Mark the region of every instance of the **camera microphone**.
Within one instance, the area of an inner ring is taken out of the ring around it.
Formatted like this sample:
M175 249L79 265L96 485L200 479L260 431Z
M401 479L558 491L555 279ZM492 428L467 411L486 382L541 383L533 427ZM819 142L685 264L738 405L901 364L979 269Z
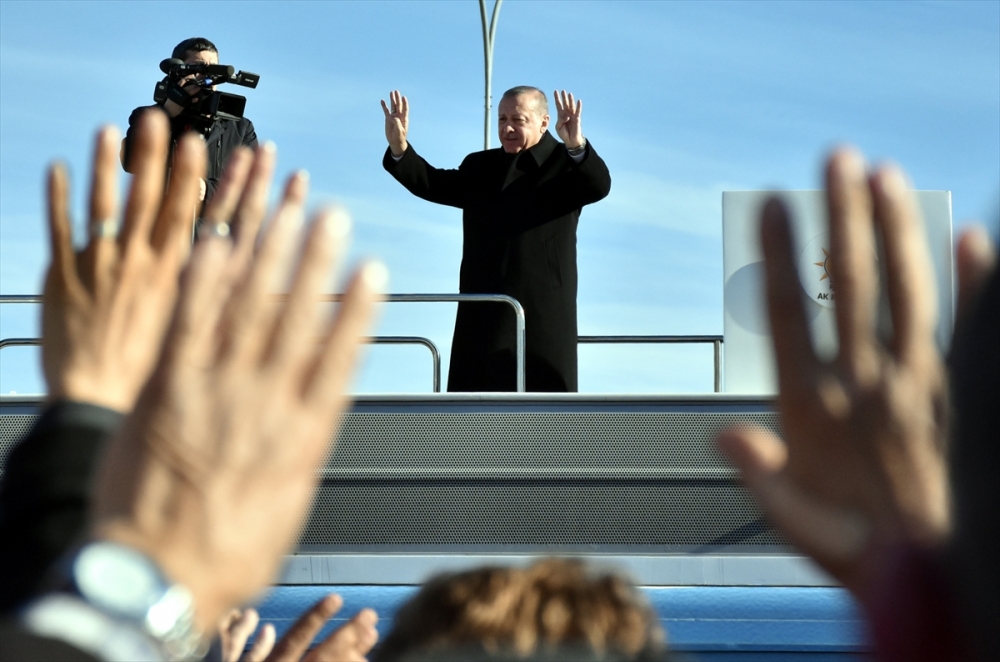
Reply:
M207 76L229 78L233 76L235 71L234 67L230 65L199 63L188 64L177 58L171 58L161 61L160 68L163 73L174 76L181 74L192 73L199 73Z
M185 64L183 60L176 58L169 58L161 61L159 66L162 72L166 74L170 74L174 69Z

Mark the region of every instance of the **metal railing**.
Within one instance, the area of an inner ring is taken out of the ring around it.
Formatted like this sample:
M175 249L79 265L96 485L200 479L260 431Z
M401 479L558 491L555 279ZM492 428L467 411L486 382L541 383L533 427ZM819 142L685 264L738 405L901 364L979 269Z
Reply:
M513 308L515 315L517 392L525 392L525 316L523 308L517 300L507 295L491 294L386 294L384 300L390 302L429 302L436 303L495 302L506 303ZM584 344L714 344L714 391L718 393L721 388L721 348L724 336L714 335L587 335L578 337L578 343ZM376 336L365 339L372 344L421 344L428 348L432 355L433 369L433 388L435 393L440 392L440 353L435 343L426 337L416 336ZM42 303L43 295L0 295L0 303ZM11 338L0 340L0 349L10 346L33 346L41 344L39 338ZM342 300L342 294L323 295L321 301L338 302Z
M386 302L427 302L436 303L491 302L505 303L511 306L515 312L516 391L520 393L525 392L525 317L523 306L515 299L507 295L497 294L387 294L382 297ZM342 294L334 294L321 297L322 301L336 302L342 299Z
M432 360L432 388L435 393L440 393L440 375L441 371L440 364L440 353L435 343L428 338L420 336L373 336L364 338L365 343L376 344L419 344L427 347L431 354ZM39 346L43 343L41 338L7 338L0 340L0 351L7 347L28 346Z
M421 344L428 348L432 356L433 371L432 380L432 388L434 393L440 393L441 381L441 361L439 351L435 343L428 338L420 336L375 336L366 338L366 342L373 344Z
M384 300L390 302L423 302L446 303L477 302L492 302L505 303L511 306L515 314L516 374L517 392L525 392L525 316L523 308L517 300L507 295L495 294L385 294ZM433 380L435 392L440 392L440 355L435 344L427 338L415 336L382 336L374 344L396 344L417 343L425 345L431 351L433 360ZM42 295L0 295L0 304L9 303L42 303L43 299ZM342 299L342 294L331 294L322 296L321 301L336 302ZM12 342L0 347L30 344ZM29 339L9 339L15 341Z
M721 348L723 341L723 336L719 335L605 335L601 336L578 336L578 343L583 344L693 344L712 343L714 347L714 392L719 393L721 389Z

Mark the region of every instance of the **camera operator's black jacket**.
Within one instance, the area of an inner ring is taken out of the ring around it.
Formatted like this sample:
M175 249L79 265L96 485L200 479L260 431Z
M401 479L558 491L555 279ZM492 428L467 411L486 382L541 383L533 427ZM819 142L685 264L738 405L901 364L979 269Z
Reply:
M224 168L233 152L241 145L254 149L257 145L258 141L254 127L251 121L245 118L237 120L216 120L211 127L206 142L208 154L206 177L206 191L205 204L211 199L218 184ZM140 114L150 108L162 108L157 105L136 108L129 117L129 126L123 146L122 161L124 169L128 172L132 172L130 161L131 142ZM171 137L173 144L186 132L190 130L189 119L182 114L171 119Z

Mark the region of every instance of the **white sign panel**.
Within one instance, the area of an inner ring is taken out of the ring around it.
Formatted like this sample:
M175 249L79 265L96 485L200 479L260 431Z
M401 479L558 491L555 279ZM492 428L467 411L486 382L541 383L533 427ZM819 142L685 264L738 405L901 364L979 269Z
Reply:
M804 304L816 350L824 357L833 357L837 348L834 308L835 302L829 268L836 255L831 256L823 191L735 191L723 193L724 329L724 391L728 393L776 394L771 345L763 291L764 272L759 239L759 218L762 205L772 195L780 195L790 210L794 244ZM942 350L948 347L953 321L953 285L951 195L949 191L917 191L916 195L923 215L934 269L939 315L937 341ZM886 337L892 332L884 286L879 315L880 332Z

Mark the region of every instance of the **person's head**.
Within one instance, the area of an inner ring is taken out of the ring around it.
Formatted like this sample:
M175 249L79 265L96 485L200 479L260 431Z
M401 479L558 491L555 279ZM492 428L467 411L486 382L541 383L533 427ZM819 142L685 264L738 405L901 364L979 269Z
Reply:
M183 60L185 64L219 64L218 50L215 45L207 39L200 37L193 37L180 42L174 49L172 53L172 58ZM203 78L202 74L191 74L179 80L179 84L185 88L190 83ZM188 90L191 95L196 93L196 88L192 87Z
M610 573L596 573L579 560L546 559L527 568L491 567L434 577L395 615L393 628L379 649L377 659L381 662L450 654L459 651L479 651L487 656L536 656L555 649L570 650L630 658L665 649L665 635L655 614L639 591L629 581Z
M546 96L541 90L528 86L518 86L508 90L503 94L498 107L499 139L502 147L506 153L517 153L535 146L540 141L547 130L549 123L548 105Z
M209 62L208 58L214 57L213 63L218 63L218 50L214 43L203 37L194 37L182 41L172 50L171 58L182 60L189 64L196 61L203 62ZM201 59L193 60L187 58L197 58Z

